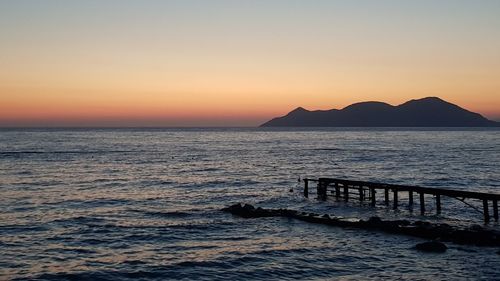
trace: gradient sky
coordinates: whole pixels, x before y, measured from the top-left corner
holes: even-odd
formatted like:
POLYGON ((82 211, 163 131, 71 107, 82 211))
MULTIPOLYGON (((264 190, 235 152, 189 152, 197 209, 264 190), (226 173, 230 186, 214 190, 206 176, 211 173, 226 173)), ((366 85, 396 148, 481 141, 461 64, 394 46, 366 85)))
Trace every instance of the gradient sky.
POLYGON ((76 1, 68 0, 50 1, 0 0, 0 126, 254 126, 272 117, 282 115, 298 106, 313 109, 341 108, 355 102, 375 100, 397 105, 409 99, 436 96, 500 121, 500 1, 421 0, 417 1, 325 1, 303 0, 208 1, 204 0, 155 1, 95 0, 76 1))

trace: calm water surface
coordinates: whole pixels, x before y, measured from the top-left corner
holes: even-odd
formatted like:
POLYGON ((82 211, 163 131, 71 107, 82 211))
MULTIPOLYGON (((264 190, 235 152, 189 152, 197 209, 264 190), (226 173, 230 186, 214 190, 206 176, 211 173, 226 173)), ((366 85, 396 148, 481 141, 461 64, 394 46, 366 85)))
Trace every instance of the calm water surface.
MULTIPOLYGON (((317 225, 281 218, 241 219, 218 211, 224 206, 238 202, 246 202, 265 207, 283 207, 325 213, 352 218, 364 218, 376 214, 385 218, 401 217, 423 219, 405 210, 406 199, 401 197, 402 207, 397 212, 380 204, 376 208, 360 207, 359 203, 319 202, 302 198, 296 178, 322 176, 493 192, 500 192, 500 130, 345 130, 174 129, 106 129, 44 130, 0 130, 0 279, 37 279, 41 280, 74 279, 108 280, 127 279, 161 280, 224 279, 284 280, 289 279, 319 280, 341 278, 347 280, 374 279, 448 280, 459 279, 500 279, 500 256, 497 249, 449 244, 450 249, 444 254, 424 254, 411 249, 420 239, 368 231, 353 230, 317 225)), ((482 214, 453 199, 443 198, 443 213, 439 216, 433 215, 434 204, 430 203, 428 220, 468 225, 481 224, 482 214)))

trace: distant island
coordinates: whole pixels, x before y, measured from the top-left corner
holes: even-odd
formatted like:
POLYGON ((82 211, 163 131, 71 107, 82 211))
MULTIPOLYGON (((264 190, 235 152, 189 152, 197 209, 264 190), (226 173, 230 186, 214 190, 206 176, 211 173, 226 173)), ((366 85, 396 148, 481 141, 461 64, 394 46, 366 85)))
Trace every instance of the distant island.
POLYGON ((477 113, 471 112, 454 104, 445 101, 437 97, 427 97, 421 99, 411 100, 397 106, 393 106, 389 104, 381 102, 361 102, 350 105, 342 109, 320 110, 310 111, 303 108, 299 107, 284 116, 273 119, 261 125, 261 127, 500 127, 500 122, 491 121, 477 113))

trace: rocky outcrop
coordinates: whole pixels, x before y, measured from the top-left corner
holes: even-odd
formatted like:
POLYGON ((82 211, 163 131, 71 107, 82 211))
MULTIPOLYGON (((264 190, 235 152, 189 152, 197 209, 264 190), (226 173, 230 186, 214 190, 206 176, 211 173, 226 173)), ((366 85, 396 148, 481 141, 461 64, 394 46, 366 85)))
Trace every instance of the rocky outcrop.
POLYGON ((340 227, 344 227, 364 229, 381 231, 389 233, 407 235, 432 240, 438 240, 442 242, 452 242, 458 244, 464 244, 484 246, 500 247, 500 232, 495 230, 484 228, 478 225, 474 225, 469 228, 461 228, 453 227, 447 224, 432 223, 423 221, 417 221, 411 222, 407 220, 383 220, 378 217, 372 217, 367 220, 351 221, 353 220, 345 220, 327 215, 322 215, 314 213, 300 212, 288 209, 272 209, 256 208, 252 205, 239 203, 222 209, 224 211, 243 218, 278 217, 283 217, 292 218, 312 223, 316 223, 340 227))
POLYGON ((441 253, 446 252, 447 248, 447 247, 444 243, 437 241, 428 241, 430 242, 426 242, 420 243, 416 245, 416 249, 420 251, 427 252, 441 253))

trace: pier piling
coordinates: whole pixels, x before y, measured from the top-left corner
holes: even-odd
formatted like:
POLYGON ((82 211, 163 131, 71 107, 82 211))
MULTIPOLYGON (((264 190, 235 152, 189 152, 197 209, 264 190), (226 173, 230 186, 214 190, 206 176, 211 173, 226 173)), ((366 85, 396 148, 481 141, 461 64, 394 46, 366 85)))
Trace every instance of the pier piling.
POLYGON ((340 188, 338 183, 335 183, 335 196, 337 199, 340 198, 340 188))
POLYGON ((376 199, 375 194, 376 192, 374 188, 370 188, 371 198, 371 205, 373 208, 376 204, 376 199))
POLYGON ((484 199, 483 200, 483 208, 484 220, 487 224, 490 220, 489 211, 488 203, 488 200, 484 199))
POLYGON ((398 207, 398 190, 396 189, 394 189, 393 192, 394 199, 392 200, 394 201, 393 204, 393 208, 395 211, 398 207))
POLYGON ((494 219, 497 223, 499 221, 498 206, 498 201, 499 200, 495 199, 493 201, 493 213, 494 219))
POLYGON ((309 194, 309 189, 308 187, 309 181, 308 179, 304 179, 304 197, 306 198, 310 197, 308 196, 309 194))
POLYGON ((384 189, 385 195, 385 205, 389 205, 389 189, 387 188, 384 189))
POLYGON ((327 198, 327 185, 329 184, 323 181, 319 181, 317 185, 317 191, 318 199, 325 201, 327 198))
POLYGON ((422 192, 419 193, 420 201, 420 211, 421 215, 424 215, 425 213, 425 208, 424 193, 422 192))
POLYGON ((409 209, 412 210, 413 208, 413 191, 409 191, 409 209))
POLYGON ((437 214, 441 214, 441 203, 440 194, 437 194, 436 197, 436 210, 437 214))

